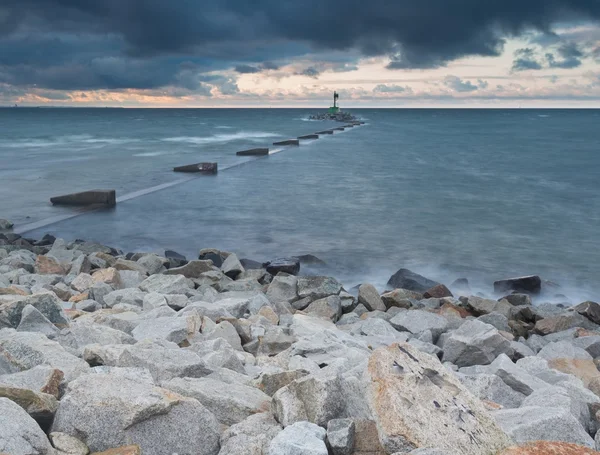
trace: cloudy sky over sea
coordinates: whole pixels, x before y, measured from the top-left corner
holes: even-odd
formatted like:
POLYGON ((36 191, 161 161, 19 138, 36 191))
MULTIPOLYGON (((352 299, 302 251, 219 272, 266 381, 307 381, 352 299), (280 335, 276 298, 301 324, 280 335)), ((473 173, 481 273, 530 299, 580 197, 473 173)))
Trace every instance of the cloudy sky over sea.
POLYGON ((167 107, 297 107, 322 105, 334 89, 339 92, 344 107, 385 107, 486 106, 497 107, 600 107, 600 0, 251 0, 3 0, 0 4, 0 105, 15 105, 167 107))

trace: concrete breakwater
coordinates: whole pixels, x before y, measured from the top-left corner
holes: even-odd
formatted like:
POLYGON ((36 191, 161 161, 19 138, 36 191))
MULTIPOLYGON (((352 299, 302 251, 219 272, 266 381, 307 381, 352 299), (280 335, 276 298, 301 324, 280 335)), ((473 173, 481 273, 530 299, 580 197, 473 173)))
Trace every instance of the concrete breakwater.
POLYGON ((550 453, 592 455, 600 442, 600 373, 595 366, 600 359, 600 305, 591 301, 568 307, 532 303, 531 296, 546 292, 540 276, 499 279, 495 287, 504 293, 473 296, 466 278, 446 285, 402 268, 394 274, 383 291, 365 282, 352 294, 333 276, 301 276, 305 257, 277 258, 264 263, 215 249, 202 249, 192 261, 171 250, 160 254, 131 252, 81 240, 69 243, 48 235, 36 240, 10 233, 0 234, 0 447, 12 455, 100 454, 219 455, 325 455, 404 454, 531 455, 550 453))
MULTIPOLYGON (((78 206, 75 210, 69 213, 65 213, 41 220, 21 225, 15 227, 15 231, 22 234, 82 215, 105 207, 112 207, 118 203, 130 200, 184 183, 196 177, 188 177, 128 193, 118 197, 115 190, 95 190, 54 197, 50 201, 72 201, 78 203, 66 205, 78 206)), ((217 173, 218 163, 195 163, 175 167, 172 171, 202 175, 211 175, 217 173)), ((282 149, 273 150, 266 148, 258 148, 235 153, 238 156, 260 158, 265 157, 282 149)), ((300 139, 291 139, 273 144, 279 147, 296 146, 300 145, 300 139)), ((334 135, 334 130, 327 130, 317 133, 301 136, 303 138, 318 139, 320 135, 334 135)), ((220 168, 221 172, 238 166, 245 163, 245 161, 220 168)), ((355 122, 357 126, 366 122, 355 122)))

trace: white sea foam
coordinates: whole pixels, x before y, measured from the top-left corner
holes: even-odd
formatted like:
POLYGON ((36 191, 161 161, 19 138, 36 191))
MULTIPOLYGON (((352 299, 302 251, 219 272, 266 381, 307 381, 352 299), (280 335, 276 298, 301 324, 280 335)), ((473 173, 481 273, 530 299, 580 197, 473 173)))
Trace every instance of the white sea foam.
POLYGON ((227 134, 218 134, 210 136, 201 137, 197 136, 184 136, 164 138, 162 141, 169 142, 191 144, 199 145, 215 143, 225 143, 238 140, 253 140, 280 136, 277 134, 266 132, 246 132, 242 131, 237 133, 227 134))
POLYGON ((155 152, 147 152, 139 153, 132 155, 135 157, 151 157, 163 155, 167 152, 157 151, 155 152))

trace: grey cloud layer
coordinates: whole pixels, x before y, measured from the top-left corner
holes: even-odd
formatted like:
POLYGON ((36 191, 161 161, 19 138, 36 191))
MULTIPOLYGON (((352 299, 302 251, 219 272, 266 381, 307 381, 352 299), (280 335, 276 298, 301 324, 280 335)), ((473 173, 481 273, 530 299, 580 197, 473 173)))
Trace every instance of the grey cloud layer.
MULTIPOLYGON (((203 82, 185 79, 186 64, 194 66, 198 72, 235 67, 237 73, 252 73, 277 68, 270 61, 288 60, 311 52, 349 50, 365 56, 388 55, 392 57, 391 68, 435 68, 457 58, 470 55, 494 56, 501 52, 505 38, 533 29, 551 33, 553 25, 559 21, 600 19, 600 2, 596 0, 398 0, 303 0, 90 0, 3 0, 0 6, 0 82, 16 85, 36 85, 53 89, 86 88, 152 88, 187 83, 190 91, 195 84, 201 88, 203 82), (42 52, 35 42, 42 43, 42 52)), ((548 63, 568 67, 581 57, 560 54, 548 63)))

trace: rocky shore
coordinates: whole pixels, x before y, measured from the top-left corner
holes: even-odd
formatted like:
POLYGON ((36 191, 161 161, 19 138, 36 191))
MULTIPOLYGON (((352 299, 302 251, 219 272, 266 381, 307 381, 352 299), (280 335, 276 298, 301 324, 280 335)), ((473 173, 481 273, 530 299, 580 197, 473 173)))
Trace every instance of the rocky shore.
POLYGON ((218 250, 201 250, 198 259, 189 260, 176 253, 128 253, 87 241, 66 242, 48 235, 37 241, 8 232, 0 235, 0 454, 29 455, 143 454, 148 455, 483 455, 594 454, 600 443, 600 305, 589 301, 569 308, 550 304, 532 305, 532 298, 544 285, 538 276, 497 281, 494 298, 470 295, 466 279, 444 286, 403 268, 391 277, 385 293, 364 282, 353 296, 332 276, 302 276, 302 262, 316 257, 278 259, 264 264, 218 250))

